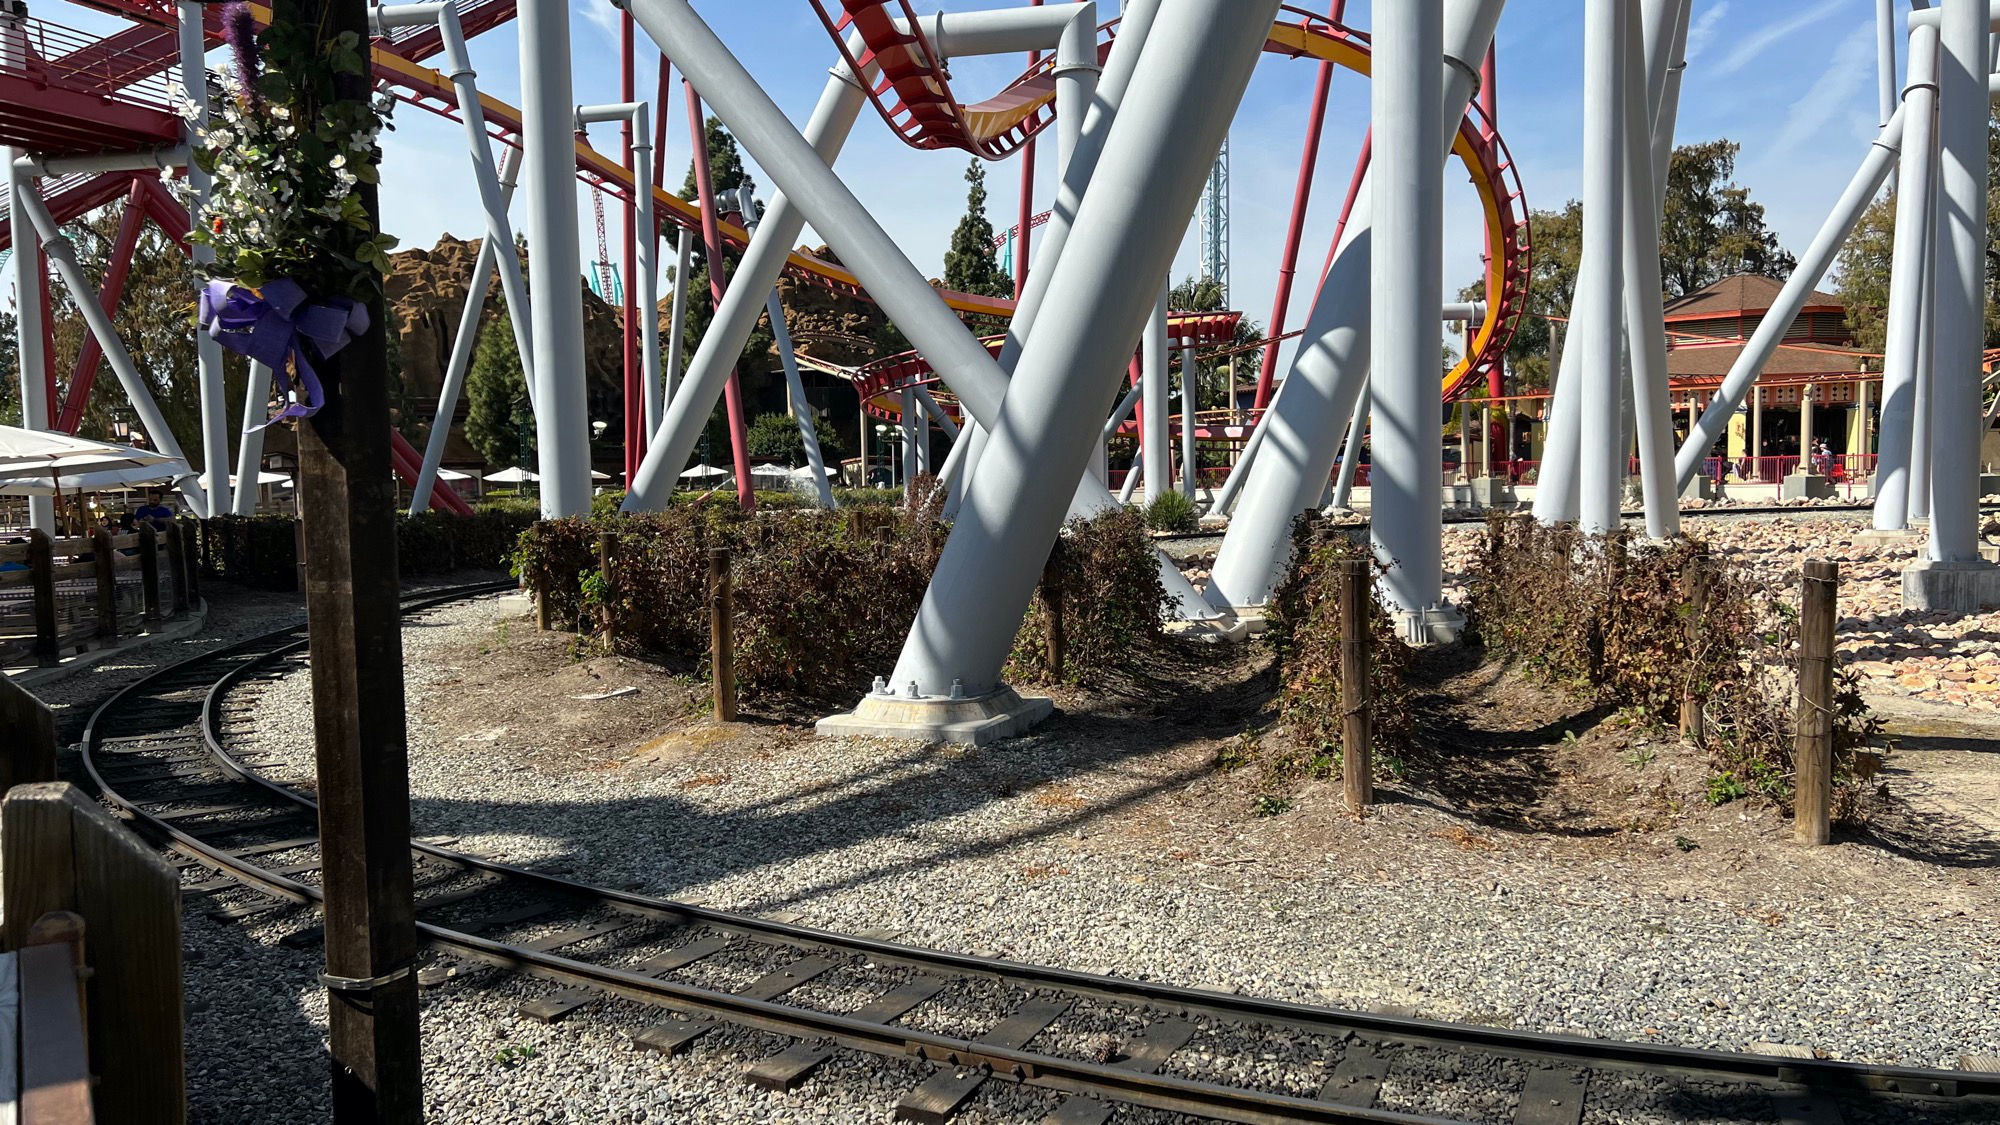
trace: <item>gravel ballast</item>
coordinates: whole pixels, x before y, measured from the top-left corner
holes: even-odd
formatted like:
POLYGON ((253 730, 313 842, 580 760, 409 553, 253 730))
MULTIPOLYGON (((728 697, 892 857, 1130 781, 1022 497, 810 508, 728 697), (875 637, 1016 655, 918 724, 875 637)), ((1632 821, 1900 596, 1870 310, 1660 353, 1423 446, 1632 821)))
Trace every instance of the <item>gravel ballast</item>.
MULTIPOLYGON (((891 930, 904 943, 1283 999, 1555 1032, 1734 1050, 1755 1042, 1796 1042, 1851 1061, 1952 1066, 1961 1054, 2000 1054, 2000 985, 1990 865, 1942 867, 1859 841, 1767 862, 1786 827, 1763 809, 1686 855, 1639 856, 1601 841, 1509 837, 1417 803, 1390 804, 1359 821, 1331 809, 1333 794, 1308 791, 1280 818, 1225 816, 1211 751, 1159 732, 1150 746, 1104 744, 1105 720, 1059 719, 1028 737, 974 753, 879 740, 814 740, 789 727, 695 725, 669 677, 608 657, 587 664, 606 689, 642 683, 635 695, 562 705, 632 720, 655 708, 667 737, 649 746, 591 745, 568 725, 466 721, 490 662, 533 629, 522 599, 492 598, 432 612, 405 633, 415 830, 458 837, 453 848, 595 883, 849 932, 891 930)), ((844 1053, 791 1095, 752 1089, 739 1069, 784 1045, 772 1035, 720 1027, 675 1061, 632 1049, 625 1039, 660 1013, 606 1000, 554 1027, 519 1018, 513 1008, 552 986, 482 971, 427 991, 424 1029, 429 1118, 435 1121, 878 1121, 925 1073, 920 1065, 844 1053)), ((223 926, 189 910, 190 1081, 198 1120, 322 1119, 326 1114, 318 951, 281 948, 276 939, 311 922, 298 914, 223 926)), ((310 778, 309 683, 295 675, 266 690, 252 747, 273 757, 272 774, 297 782, 310 778)), ((1194 1052, 1176 1064, 1273 1088, 1301 1088, 1327 1061, 1323 1044, 1266 1057, 1194 1052)), ((989 1082, 958 1121, 1036 1121, 1059 1101, 1046 1092, 989 1082)), ((1431 1092, 1391 1081, 1383 1105, 1505 1119, 1504 1107, 1436 1102, 1431 1092)), ((1078 1011, 1047 1033, 1059 1039, 1104 1038, 1103 1013, 1078 1011)), ((912 1026, 957 1027, 969 1014, 932 1005, 909 1016, 912 1026)), ((833 975, 800 991, 852 998, 833 975)), ((554 657, 549 675, 583 675, 554 657)), ((726 959, 705 970, 738 979, 726 959)))

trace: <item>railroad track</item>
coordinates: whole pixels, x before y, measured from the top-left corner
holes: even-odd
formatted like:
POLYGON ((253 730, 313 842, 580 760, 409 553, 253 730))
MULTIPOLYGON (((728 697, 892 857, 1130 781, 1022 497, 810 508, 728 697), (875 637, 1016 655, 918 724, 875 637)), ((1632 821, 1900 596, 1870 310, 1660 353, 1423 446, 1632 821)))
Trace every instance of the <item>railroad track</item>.
MULTIPOLYGON (((591 886, 414 841, 418 924, 429 949, 419 982, 429 986, 484 964, 550 981, 555 987, 522 1006, 523 1014, 552 1023, 616 996, 642 1003, 660 1014, 633 1042, 671 1057, 725 1023, 776 1032, 792 1043, 745 1068, 749 1083, 790 1091, 843 1049, 932 1063, 895 1109, 902 1120, 945 1122, 988 1081, 1016 1081, 1058 1092, 1048 1122, 1110 1121, 1119 1103, 1236 1122, 1442 1122, 1466 1119, 1536 1125, 1577 1125, 1584 1121, 1758 1121, 1792 1125, 2000 1121, 2000 1073, 1872 1066, 1799 1057, 1706 1051, 1537 1034, 1308 1006, 913 948, 876 936, 839 934, 591 886)), ((122 689, 96 710, 83 737, 83 763, 104 797, 187 858, 190 893, 209 896, 216 916, 243 920, 319 900, 316 809, 308 796, 259 775, 255 759, 231 752, 228 739, 254 721, 255 689, 304 667, 304 627, 272 632, 165 669, 122 689)), ((405 601, 406 617, 497 589, 464 587, 405 601)))

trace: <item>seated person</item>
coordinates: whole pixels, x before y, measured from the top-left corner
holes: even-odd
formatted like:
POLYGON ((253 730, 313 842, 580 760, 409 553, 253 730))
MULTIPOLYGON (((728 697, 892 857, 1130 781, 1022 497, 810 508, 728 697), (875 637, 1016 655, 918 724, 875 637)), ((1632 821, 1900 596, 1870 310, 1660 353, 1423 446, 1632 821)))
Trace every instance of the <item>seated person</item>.
POLYGON ((174 520, 175 515, 173 509, 163 504, 160 493, 156 490, 149 490, 146 502, 133 513, 136 520, 151 522, 157 529, 174 520))

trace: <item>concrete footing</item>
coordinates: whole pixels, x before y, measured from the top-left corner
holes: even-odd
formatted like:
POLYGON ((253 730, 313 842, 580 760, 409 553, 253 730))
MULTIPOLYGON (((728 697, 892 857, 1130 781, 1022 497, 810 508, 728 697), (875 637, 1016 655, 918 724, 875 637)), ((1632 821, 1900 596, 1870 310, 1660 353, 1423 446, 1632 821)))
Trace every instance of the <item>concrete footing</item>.
POLYGON ((1518 502, 1513 485, 1504 477, 1487 476, 1474 479, 1470 486, 1471 505, 1478 508, 1512 507, 1518 502))
POLYGON ((1680 498, 1684 500, 1700 500, 1705 501, 1717 499, 1720 494, 1720 490, 1713 479, 1707 476, 1699 474, 1689 480, 1688 484, 1681 490, 1680 498))
POLYGON ((1903 571, 1903 608, 1911 610, 1971 615, 2000 607, 2000 567, 1990 562, 1939 562, 1926 559, 1915 563, 1903 571))
POLYGON ((1835 494, 1835 488, 1832 481, 1824 475, 1805 473, 1795 473, 1785 477, 1781 485, 1780 498, 1784 500, 1805 499, 1831 499, 1835 494))
POLYGON ((1921 541, 1923 534, 1920 530, 1909 528, 1892 530, 1870 529, 1857 533, 1855 537, 1856 542, 1890 546, 1904 546, 1913 545, 1921 541))
POLYGON ((1004 685, 991 693, 968 699, 870 694, 852 712, 823 718, 816 725, 816 734, 827 737, 880 737, 981 746, 1022 734, 1053 713, 1053 701, 1045 697, 1024 697, 1004 685))
POLYGON ((1416 646, 1443 645, 1456 643, 1464 631, 1466 623, 1465 615, 1454 606, 1433 606, 1425 611, 1392 611, 1390 615, 1395 622, 1398 635, 1404 642, 1416 646))

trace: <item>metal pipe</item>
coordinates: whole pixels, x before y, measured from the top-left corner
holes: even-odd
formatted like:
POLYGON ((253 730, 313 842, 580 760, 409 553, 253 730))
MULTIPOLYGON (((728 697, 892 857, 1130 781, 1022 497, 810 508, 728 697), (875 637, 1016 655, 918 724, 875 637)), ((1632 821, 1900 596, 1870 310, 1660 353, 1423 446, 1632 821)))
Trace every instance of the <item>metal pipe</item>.
POLYGON ((245 517, 255 515, 261 489, 258 483, 260 473, 269 395, 273 379, 273 371, 262 362, 252 361, 249 365, 238 451, 236 478, 232 500, 232 514, 245 517))
MULTIPOLYGON (((1318 504, 1331 477, 1335 452, 1369 372, 1371 256, 1375 229, 1369 172, 1357 183, 1355 208, 1342 233, 1284 380, 1259 426, 1265 437, 1252 436, 1251 464, 1207 591, 1208 602, 1218 607, 1259 605, 1266 601, 1288 562, 1291 524, 1298 513, 1318 504)), ((1434 78, 1443 86, 1440 117, 1441 137, 1453 137, 1471 99, 1478 63, 1492 39, 1504 0, 1445 0, 1445 64, 1434 78)), ((1433 172, 1440 178, 1450 149, 1441 139, 1433 172)), ((1422 370, 1437 371, 1435 343, 1422 370)), ((1426 465, 1439 458, 1435 449, 1425 455, 1426 465)), ((1437 399, 1431 398, 1430 412, 1438 415, 1437 399)))
POLYGON ((1191 500, 1195 498, 1199 483, 1198 455, 1196 441, 1198 390, 1199 377, 1192 341, 1184 343, 1181 352, 1181 441, 1182 457, 1181 480, 1183 494, 1191 500))
POLYGON ((1578 282, 1566 346, 1580 350, 1579 418, 1584 439, 1579 448, 1580 524, 1586 533, 1605 533, 1619 526, 1626 452, 1615 438, 1623 432, 1619 385, 1621 345, 1620 312, 1623 249, 1621 220, 1624 119, 1620 112, 1621 70, 1630 5, 1626 0, 1585 0, 1585 32, 1582 257, 1599 263, 1588 285, 1578 282))
POLYGON ((97 174, 116 171, 150 171, 189 167, 190 149, 188 143, 133 151, 51 156, 22 153, 17 159, 32 176, 43 178, 53 178, 75 174, 97 174))
POLYGON ((1931 515, 1932 399, 1935 369, 1936 306, 1935 298, 1940 237, 1938 231, 1939 194, 1934 170, 1932 189, 1925 202, 1926 235, 1923 244, 1923 279, 1920 322, 1918 329, 1915 390, 1907 491, 1908 521, 1929 521, 1931 515))
MULTIPOLYGON (((1948 8, 1948 4, 1913 10, 1908 17, 1908 26, 1913 30, 1919 27, 1941 27, 1943 14, 1948 8)), ((1987 31, 2000 31, 2000 0, 1992 0, 1988 9, 1987 31)))
POLYGON ((1940 172, 1937 287, 1933 299, 1936 315, 1931 404, 1931 521, 1928 558, 1937 563, 1980 563, 1978 490, 1983 414, 1980 395, 1983 363, 1989 161, 1988 138, 1989 104, 1983 94, 1990 62, 1986 5, 1979 0, 1945 0, 1940 38, 1939 103, 1940 172))
POLYGON ((1071 244, 1056 262, 1044 294, 1051 314, 1029 338, 992 430, 993 435, 889 682, 924 697, 947 696, 956 683, 968 697, 992 692, 1054 539, 1083 473, 1100 422, 1073 405, 1108 390, 1158 294, 1122 283, 1132 277, 1165 278, 1208 171, 1201 161, 1220 148, 1277 11, 1277 0, 1185 0, 1160 11, 1071 230, 1071 244))
MULTIPOLYGON (((196 332, 197 373, 203 460, 200 470, 206 507, 196 509, 211 517, 222 514, 230 507, 228 423, 221 348, 219 342, 205 332, 196 332)), ((193 117, 183 122, 183 138, 191 145, 194 131, 206 126, 208 113, 203 5, 188 0, 182 0, 176 5, 177 33, 183 96, 195 109, 193 117)), ((191 224, 198 228, 209 199, 212 178, 191 162, 187 168, 190 193, 187 204, 191 224)), ((215 260, 213 248, 198 244, 191 247, 197 274, 204 273, 215 260)), ((79 292, 79 302, 94 303, 79 292)))
MULTIPOLYGON (((1387 568, 1378 585, 1386 608, 1401 620, 1404 639, 1414 641, 1426 636, 1422 614, 1442 602, 1442 486, 1440 460, 1442 421, 1437 402, 1438 335, 1429 315, 1444 299, 1438 263, 1442 258, 1443 191, 1437 154, 1451 143, 1444 134, 1436 60, 1444 53, 1440 0, 1408 0, 1375 9, 1371 96, 1374 155, 1371 170, 1373 215, 1384 243, 1372 257, 1369 300, 1377 419, 1371 533, 1376 558, 1387 568)), ((1322 473, 1315 481, 1322 495, 1329 483, 1322 473)))
POLYGON ((1927 245, 1932 237, 1929 202, 1935 189, 1939 34, 1935 27, 1913 28, 1909 40, 1908 87, 1902 92, 1907 136, 1900 155, 1895 199, 1899 200, 1891 263, 1891 280, 1884 352, 1884 370, 1872 526, 1877 530, 1904 530, 1908 524, 1918 356, 1927 245))
POLYGON ((1877 31, 1878 102, 1880 110, 1880 123, 1885 125, 1900 103, 1898 87, 1896 54, 1897 50, 1896 0, 1877 0, 1876 24, 1877 31))
POLYGON ((1145 479, 1143 450, 1135 455, 1128 468, 1126 477, 1117 496, 1119 504, 1130 504, 1138 486, 1145 479))
MULTIPOLYGON (((133 409, 150 444, 161 453, 186 462, 186 457, 108 314, 96 301, 69 239, 63 235, 33 184, 15 184, 26 189, 11 194, 15 217, 25 214, 42 244, 51 265, 64 284, 92 335, 97 338, 133 409)), ((192 476, 177 483, 193 511, 210 512, 209 498, 192 476)), ((27 317, 23 297, 29 288, 39 289, 39 278, 30 275, 29 285, 16 292, 17 314, 25 325, 38 322, 27 317)), ((16 257, 35 258, 29 247, 18 244, 25 228, 15 225, 16 257)), ((47 408, 45 389, 38 388, 38 417, 46 418, 47 408)), ((226 472, 227 439, 220 444, 226 472)), ((27 409, 30 399, 24 394, 24 419, 30 416, 27 409)))
MULTIPOLYGON (((766 310, 788 389, 788 400, 799 430, 808 466, 815 475, 817 502, 822 509, 833 509, 837 506, 825 468, 825 464, 814 423, 814 413, 807 398, 783 307, 777 291, 774 287, 768 294, 766 310)), ((745 183, 738 191, 738 208, 744 218, 745 228, 753 234, 759 224, 753 187, 745 183)))
MULTIPOLYGON (((675 282, 671 305, 661 413, 648 436, 649 444, 658 437, 660 426, 665 423, 667 409, 679 394, 682 374, 687 305, 687 279, 690 274, 693 232, 684 226, 677 234, 675 282)), ((743 273, 739 261, 739 276, 743 273)))
POLYGON ((1293 204, 1281 257, 1276 290, 1269 322, 1270 341, 1263 350, 1258 377, 1256 406, 1260 409, 1267 405, 1271 383, 1274 378, 1280 337, 1284 335, 1291 294, 1324 124, 1334 63, 1322 60, 1318 69, 1302 154, 1295 186, 1293 204))
POLYGON ((588 512, 591 494, 587 390, 578 370, 584 347, 574 170, 574 120, 568 4, 560 0, 521 0, 517 10, 528 223, 536 249, 530 259, 532 329, 541 513, 546 518, 563 518, 588 512))
MULTIPOLYGON (((630 427, 635 446, 649 440, 659 423, 662 408, 660 338, 657 316, 658 294, 658 271, 655 259, 656 232, 628 243, 628 272, 633 275, 627 286, 627 309, 637 320, 638 398, 643 422, 630 427)), ((653 152, 650 107, 646 102, 629 102, 576 108, 578 129, 590 123, 621 121, 633 139, 628 142, 635 185, 648 185, 653 179, 653 152)), ((658 231, 652 192, 643 186, 633 192, 636 202, 634 222, 637 233, 658 231)), ((638 465, 636 453, 631 467, 638 465)), ((684 291, 677 299, 684 302, 684 291)))
POLYGON ((1167 337, 1167 303, 1169 287, 1164 278, 1157 289, 1158 298, 1146 323, 1142 341, 1142 399, 1140 437, 1143 463, 1146 471, 1145 500, 1149 503, 1172 489, 1172 441, 1169 428, 1170 406, 1169 353, 1167 337))
MULTIPOLYGON (((1627 65, 1623 93, 1624 126, 1622 243, 1623 247, 1624 343, 1630 358, 1631 390, 1648 536, 1663 540, 1680 535, 1679 496, 1674 484, 1673 422, 1662 299, 1659 223, 1652 158, 1654 146, 1651 124, 1654 117, 1640 68, 1627 65)), ((1628 58, 1644 54, 1642 28, 1636 19, 1627 26, 1626 45, 1628 58)))
POLYGON ((1686 52, 1693 0, 1681 0, 1678 6, 1670 48, 1667 54, 1664 81, 1655 111, 1653 130, 1655 183, 1660 207, 1664 209, 1665 191, 1671 165, 1682 85, 1687 67, 1686 52))
MULTIPOLYGON (((32 178, 24 174, 14 156, 16 149, 0 148, 8 184, 8 212, 15 245, 6 267, 15 289, 17 362, 23 429, 46 431, 50 428, 50 405, 46 379, 49 357, 43 341, 42 258, 37 240, 21 236, 32 228, 26 201, 38 192, 32 178)), ((52 536, 56 534, 53 497, 31 496, 29 500, 30 526, 52 536)), ((10 29, 0 34, 0 49, 12 48, 19 40, 10 29)))
POLYGON ((1728 419, 1742 402, 1818 283, 1823 278, 1858 219, 1876 195, 1898 155, 1907 118, 1907 107, 1899 107, 1888 125, 1877 136, 1857 172, 1781 290, 1676 457, 1677 485, 1684 489, 1702 469, 1707 450, 1726 432, 1728 419))
MULTIPOLYGON (((691 81, 684 77, 684 99, 693 155, 693 177, 701 231, 711 307, 720 309, 726 294, 726 254, 719 230, 719 204, 714 187, 702 102, 691 81)), ((722 382, 725 422, 729 438, 738 506, 745 512, 754 511, 756 503, 747 440, 747 420, 742 398, 740 375, 736 365, 737 351, 728 356, 728 371, 722 382)), ((756 286, 751 297, 760 311, 766 286, 756 286)))
MULTIPOLYGON (((510 238, 505 244, 508 253, 503 254, 489 227, 468 280, 468 291, 440 388, 439 398, 408 511, 413 517, 428 510, 458 402, 468 372, 488 295, 489 281, 496 265, 511 257, 518 277, 520 263, 510 238)), ((520 149, 508 148, 500 169, 500 193, 496 203, 503 216, 511 202, 522 157, 520 149)), ((534 384, 526 361, 530 350, 520 348, 521 334, 528 329, 526 310, 514 309, 511 300, 505 302, 517 345, 517 354, 523 357, 524 386, 528 389, 532 411, 534 384)))
MULTIPOLYGON (((675 386, 660 425, 632 482, 622 510, 629 512, 664 509, 681 471, 686 467, 738 357, 766 306, 756 294, 768 294, 779 280, 793 244, 807 220, 778 177, 777 189, 736 267, 734 282, 716 305, 713 316, 682 377, 669 376, 675 386)), ((867 98, 843 64, 835 67, 808 122, 803 139, 823 170, 838 156, 867 98)), ((684 235, 674 313, 677 323, 684 323, 689 256, 684 235)), ((661 43, 648 12, 634 9, 635 18, 661 43)), ((684 340, 677 325, 673 338, 676 359, 684 340)))
POLYGON ((1372 408, 1372 391, 1364 385, 1347 429, 1333 496, 1329 505, 1336 510, 1350 510, 1352 489, 1356 479, 1360 453, 1372 408))
POLYGON ((1051 73, 1055 79, 1058 140, 1057 167, 1059 177, 1073 159, 1102 69, 1098 61, 1096 4, 1092 1, 1065 7, 1073 9, 1061 32, 1051 73))

